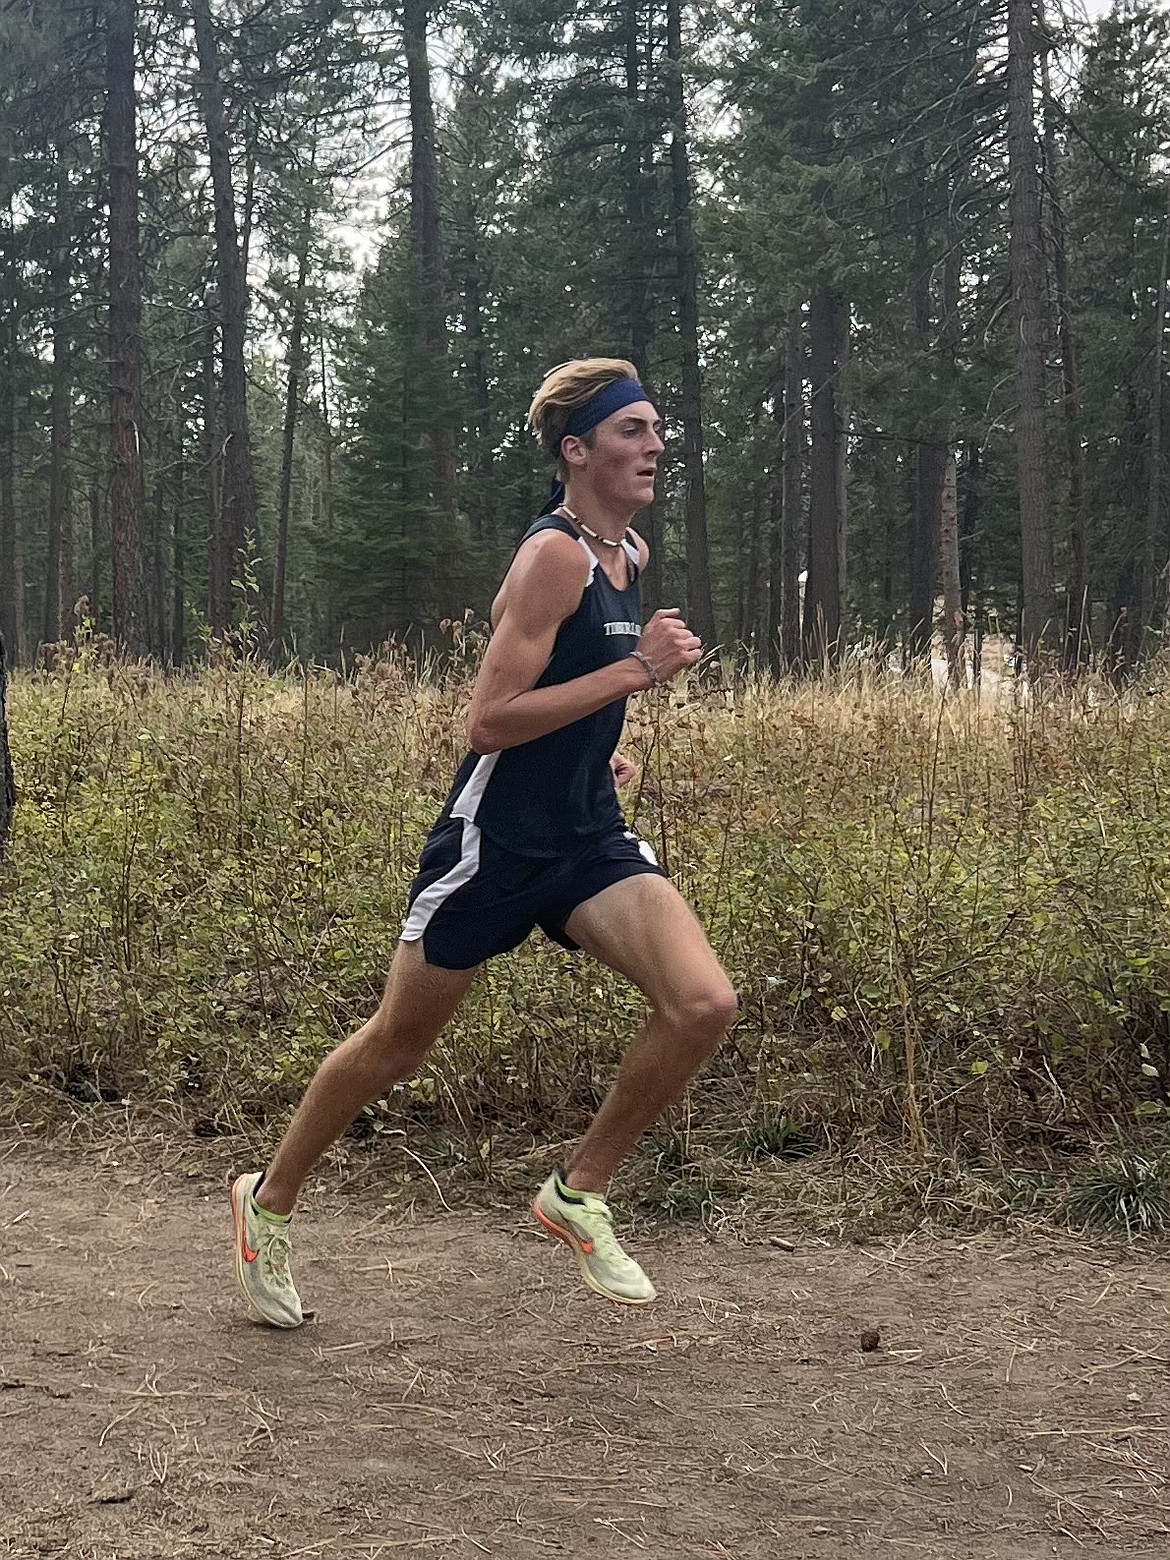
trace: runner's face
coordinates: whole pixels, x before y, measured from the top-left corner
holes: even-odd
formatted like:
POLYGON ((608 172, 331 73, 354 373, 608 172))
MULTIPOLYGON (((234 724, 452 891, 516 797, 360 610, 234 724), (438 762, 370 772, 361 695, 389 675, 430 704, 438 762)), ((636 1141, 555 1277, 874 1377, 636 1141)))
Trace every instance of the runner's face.
POLYGON ((612 414, 597 426, 588 462, 598 495, 618 509, 627 509, 632 512, 653 503, 658 462, 664 448, 661 419, 652 403, 644 401, 632 404, 612 414))

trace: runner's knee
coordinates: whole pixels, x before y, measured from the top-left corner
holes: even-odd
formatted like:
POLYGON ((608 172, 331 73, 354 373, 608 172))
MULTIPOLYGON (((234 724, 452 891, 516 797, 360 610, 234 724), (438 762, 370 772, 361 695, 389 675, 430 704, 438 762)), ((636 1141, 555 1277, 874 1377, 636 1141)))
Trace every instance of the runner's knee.
POLYGON ((664 1004, 661 1011, 671 1026, 695 1041, 706 1044, 708 1049, 713 1049, 724 1036, 734 1020, 738 1005, 738 998, 730 983, 715 981, 674 997, 664 1004))
POLYGON ((422 1065, 436 1038, 433 1034, 416 1029, 396 1015, 379 1010, 366 1026, 363 1036, 368 1062, 371 1068, 395 1080, 422 1065))

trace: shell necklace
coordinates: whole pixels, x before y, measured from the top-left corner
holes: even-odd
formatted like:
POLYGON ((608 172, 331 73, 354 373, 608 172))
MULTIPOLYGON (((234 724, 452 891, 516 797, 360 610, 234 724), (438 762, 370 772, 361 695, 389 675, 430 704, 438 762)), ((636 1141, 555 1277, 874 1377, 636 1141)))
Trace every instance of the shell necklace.
POLYGON ((604 545, 614 549, 620 548, 623 544, 625 537, 617 541, 602 536, 587 525, 563 502, 559 507, 561 512, 588 537, 604 545))

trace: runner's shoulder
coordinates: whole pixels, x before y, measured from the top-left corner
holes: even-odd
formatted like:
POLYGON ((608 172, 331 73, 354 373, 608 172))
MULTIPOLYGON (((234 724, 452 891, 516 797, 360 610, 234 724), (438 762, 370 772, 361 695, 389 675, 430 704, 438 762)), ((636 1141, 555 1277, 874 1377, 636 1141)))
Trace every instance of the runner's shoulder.
POLYGON ((577 538, 557 529, 547 528, 526 537, 520 544, 513 561, 512 572, 544 582, 553 582, 559 577, 584 581, 589 575, 589 561, 577 538))
POLYGON ((505 580, 505 598, 508 606, 541 609, 551 615, 568 616, 578 606, 589 576, 589 563, 577 539, 553 527, 536 532, 521 542, 505 580))

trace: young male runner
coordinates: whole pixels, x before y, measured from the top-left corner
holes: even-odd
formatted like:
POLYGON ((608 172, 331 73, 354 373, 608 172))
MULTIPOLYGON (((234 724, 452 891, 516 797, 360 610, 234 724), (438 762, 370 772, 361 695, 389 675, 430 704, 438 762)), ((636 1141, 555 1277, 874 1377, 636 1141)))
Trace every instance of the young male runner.
POLYGON ((406 921, 377 1014, 323 1061, 266 1171, 240 1175, 231 1193, 239 1284, 255 1315, 274 1326, 297 1327, 303 1317, 290 1269, 289 1220, 300 1189, 313 1164, 367 1104, 416 1071, 486 959, 518 946, 537 925, 566 948, 584 950, 633 981, 651 1008, 594 1120, 564 1165, 553 1171, 537 1194, 532 1208, 542 1226, 571 1246, 589 1288, 618 1303, 644 1304, 656 1298, 653 1285, 616 1239, 604 1194, 619 1162, 721 1041, 735 1014, 736 995, 693 914, 622 817, 614 787, 633 772, 616 751, 628 696, 665 682, 699 659, 702 647, 676 610, 657 611, 643 628, 638 581, 649 551, 628 524, 652 500, 662 441, 658 415, 628 361, 592 358, 563 364, 546 376, 530 407, 529 426, 556 464, 563 487, 523 538, 492 607, 492 633, 466 718, 470 750, 422 852, 406 921))

